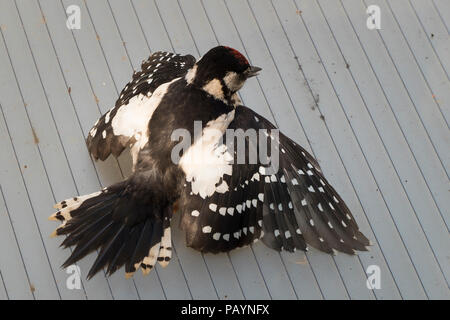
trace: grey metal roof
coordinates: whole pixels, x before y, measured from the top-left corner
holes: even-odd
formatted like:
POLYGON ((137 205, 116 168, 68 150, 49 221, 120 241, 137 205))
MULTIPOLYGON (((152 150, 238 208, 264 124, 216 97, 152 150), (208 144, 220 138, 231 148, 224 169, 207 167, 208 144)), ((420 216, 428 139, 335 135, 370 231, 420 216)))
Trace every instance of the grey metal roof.
POLYGON ((85 0, 1 0, 0 8, 0 299, 375 299, 449 299, 450 251, 448 227, 450 222, 449 170, 450 166, 450 139, 448 123, 450 116, 450 40, 449 36, 450 4, 449 0, 247 0, 85 0), (86 150, 84 138, 96 119, 110 108, 133 72, 152 51, 163 50, 200 55, 219 43, 234 47, 247 55, 251 63, 264 68, 259 77, 249 81, 241 93, 244 103, 276 123, 285 133, 308 149, 318 160, 325 174, 351 208, 362 230, 374 243, 370 251, 354 256, 329 256, 316 251, 279 254, 258 243, 250 247, 219 255, 201 254, 185 247, 183 235, 178 231, 174 236, 175 257, 166 269, 158 268, 146 278, 139 274, 127 281, 121 271, 107 279, 102 274, 86 282, 85 276, 96 255, 91 255, 81 261, 82 289, 69 290, 66 285, 68 274, 59 267, 69 254, 58 247, 61 240, 48 238, 56 225, 47 219, 55 202, 79 194, 90 193, 119 180, 130 171, 128 156, 93 164, 86 150), (81 30, 68 30, 65 8, 74 4, 81 8, 81 30), (381 30, 368 30, 366 7, 374 4, 381 8, 381 30), (378 265, 381 272, 381 289, 367 290, 367 267, 378 265))

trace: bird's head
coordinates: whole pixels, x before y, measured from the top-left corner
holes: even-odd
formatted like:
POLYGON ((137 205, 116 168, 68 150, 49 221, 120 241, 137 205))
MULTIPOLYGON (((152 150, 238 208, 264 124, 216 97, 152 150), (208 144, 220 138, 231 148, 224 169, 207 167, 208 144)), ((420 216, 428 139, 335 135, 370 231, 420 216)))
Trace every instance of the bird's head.
POLYGON ((257 75, 261 68, 250 65, 247 59, 237 50, 226 46, 218 46, 208 51, 201 59, 197 61, 193 68, 189 70, 186 76, 186 80, 189 84, 202 89, 216 98, 223 100, 227 100, 240 89, 241 89, 247 79, 257 75))

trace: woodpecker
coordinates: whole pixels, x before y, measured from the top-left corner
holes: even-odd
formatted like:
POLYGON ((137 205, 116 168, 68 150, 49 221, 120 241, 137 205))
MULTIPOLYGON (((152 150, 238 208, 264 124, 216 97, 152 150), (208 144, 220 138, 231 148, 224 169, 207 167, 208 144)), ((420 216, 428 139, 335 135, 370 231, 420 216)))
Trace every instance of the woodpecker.
POLYGON ((265 118, 243 105, 237 94, 248 78, 256 76, 261 68, 252 66, 241 53, 230 47, 220 46, 213 48, 197 61, 193 56, 161 52, 153 53, 122 91, 114 107, 100 118, 88 134, 87 147, 94 160, 104 160, 111 155, 118 157, 126 147, 130 147, 133 163, 133 171, 131 176, 98 192, 65 200, 55 205, 56 211, 49 219, 63 222, 52 235, 66 235, 62 247, 75 247, 63 268, 75 263, 94 250, 98 250, 98 255, 88 274, 88 279, 104 268, 109 276, 124 265, 126 277, 130 277, 139 269, 147 275, 157 262, 164 267, 170 262, 172 250, 170 221, 174 213, 181 215, 180 228, 186 232, 186 245, 202 252, 217 253, 248 245, 260 240, 269 247, 279 251, 307 250, 308 245, 330 254, 339 251, 354 255, 355 250, 366 250, 370 242, 360 231, 353 216, 343 200, 325 178, 318 163, 305 149, 278 131, 276 127, 265 118), (265 132, 253 139, 245 135, 243 162, 238 160, 242 155, 222 140, 230 130, 252 130, 265 132), (181 142, 172 136, 179 129, 195 138, 183 141, 188 146, 178 152, 179 158, 174 162, 174 151, 181 142), (252 150, 259 154, 263 140, 267 142, 271 151, 270 155, 252 162, 249 157, 252 150), (200 134, 196 133, 196 123, 201 125, 200 134))

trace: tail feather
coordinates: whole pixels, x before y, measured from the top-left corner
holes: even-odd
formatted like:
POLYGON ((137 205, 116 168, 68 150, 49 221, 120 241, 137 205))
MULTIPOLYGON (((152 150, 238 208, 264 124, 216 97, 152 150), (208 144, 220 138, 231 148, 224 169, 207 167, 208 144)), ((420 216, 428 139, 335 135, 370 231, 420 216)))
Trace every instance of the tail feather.
POLYGON ((160 251, 157 260, 163 268, 167 266, 171 259, 172 254, 171 237, 171 230, 170 225, 172 216, 172 212, 171 207, 165 210, 163 222, 163 234, 161 240, 160 251))
POLYGON ((153 233, 151 243, 154 244, 150 249, 147 254, 143 259, 140 264, 141 264, 142 271, 144 275, 147 275, 154 267, 156 265, 157 259, 160 253, 161 248, 162 234, 162 227, 163 225, 161 221, 157 221, 160 223, 158 225, 154 225, 153 233))
POLYGON ((161 245, 159 255, 157 259, 159 263, 162 267, 166 267, 170 261, 171 259, 172 254, 171 239, 171 231, 170 227, 166 227, 168 228, 164 229, 164 234, 161 241, 161 245))
POLYGON ((124 263, 126 275, 133 275, 136 270, 136 264, 138 268, 140 263, 139 259, 134 258, 133 255, 135 250, 138 245, 139 239, 142 233, 143 228, 145 223, 140 223, 142 224, 137 225, 132 228, 126 241, 127 243, 126 250, 124 250, 122 260, 124 263))
POLYGON ((98 247, 101 242, 105 232, 107 232, 109 227, 114 223, 111 221, 105 225, 100 231, 96 231, 92 238, 87 236, 83 238, 76 245, 76 247, 69 258, 63 263, 63 267, 66 268, 71 265, 75 263, 94 250, 98 247))
POLYGON ((83 196, 71 198, 58 203, 54 207, 59 210, 57 211, 49 217, 49 220, 58 221, 67 221, 71 219, 76 216, 78 212, 86 210, 88 208, 92 208, 96 205, 110 199, 116 195, 107 193, 107 188, 102 191, 83 196))
POLYGON ((109 276, 123 266, 125 266, 126 277, 131 277, 137 269, 142 268, 144 275, 149 273, 158 260, 162 266, 168 265, 171 255, 171 243, 170 228, 171 206, 161 209, 156 205, 146 202, 140 202, 129 190, 125 181, 98 192, 65 200, 54 206, 59 210, 48 219, 61 221, 62 223, 52 235, 67 235, 62 244, 64 248, 76 246, 69 258, 64 262, 63 267, 67 267, 75 263, 93 251, 99 250, 98 256, 88 273, 88 280, 104 268, 109 276))
MULTIPOLYGON (((105 255, 108 262, 105 262, 101 265, 107 265, 107 269, 106 273, 110 276, 111 275, 120 268, 121 264, 118 263, 119 259, 122 255, 122 253, 124 250, 126 246, 126 242, 118 240, 117 242, 114 242, 119 245, 111 252, 115 252, 116 253, 112 254, 105 255)), ((88 276, 89 278, 93 276, 94 274, 102 268, 100 266, 97 270, 97 271, 93 270, 92 269, 92 274, 91 276, 91 271, 88 276)))
POLYGON ((70 220, 66 222, 63 228, 59 228, 57 232, 58 235, 68 235, 68 237, 63 241, 62 246, 66 248, 74 245, 81 241, 86 241, 88 236, 94 236, 99 230, 103 228, 105 224, 111 221, 111 208, 103 208, 106 209, 102 211, 98 210, 92 211, 87 211, 86 214, 77 219, 70 220))
POLYGON ((94 193, 82 196, 67 199, 58 203, 54 205, 54 208, 59 210, 66 209, 73 209, 71 208, 76 209, 75 206, 78 207, 85 201, 90 198, 95 199, 95 197, 101 193, 101 191, 99 191, 94 193))
POLYGON ((143 274, 146 275, 153 269, 156 263, 160 249, 160 243, 158 242, 150 249, 147 255, 143 260, 141 264, 143 274))
MULTIPOLYGON (((122 245, 123 247, 123 242, 120 240, 123 240, 125 233, 123 232, 126 226, 122 224, 119 229, 102 248, 97 257, 94 263, 91 268, 87 277, 89 279, 91 278, 106 265, 111 265, 114 261, 114 257, 111 252, 117 253, 122 245)), ((108 272, 111 270, 108 268, 108 272)))
POLYGON ((125 269, 127 273, 134 273, 140 266, 141 262, 145 255, 148 251, 150 246, 150 242, 154 226, 149 219, 147 219, 144 224, 141 230, 140 234, 133 252, 131 256, 126 265, 125 269))

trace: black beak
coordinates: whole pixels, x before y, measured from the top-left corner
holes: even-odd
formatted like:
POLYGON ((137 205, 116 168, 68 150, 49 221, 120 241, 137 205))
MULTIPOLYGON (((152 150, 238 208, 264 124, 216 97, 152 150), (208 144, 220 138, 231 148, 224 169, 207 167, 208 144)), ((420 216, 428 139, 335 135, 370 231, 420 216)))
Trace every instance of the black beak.
POLYGON ((262 68, 254 66, 250 66, 246 71, 245 73, 246 73, 247 78, 253 77, 259 74, 257 73, 262 70, 262 68))

